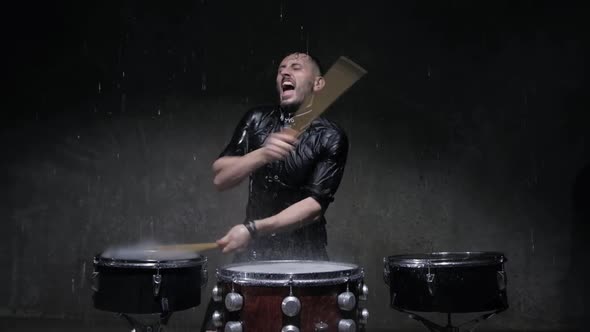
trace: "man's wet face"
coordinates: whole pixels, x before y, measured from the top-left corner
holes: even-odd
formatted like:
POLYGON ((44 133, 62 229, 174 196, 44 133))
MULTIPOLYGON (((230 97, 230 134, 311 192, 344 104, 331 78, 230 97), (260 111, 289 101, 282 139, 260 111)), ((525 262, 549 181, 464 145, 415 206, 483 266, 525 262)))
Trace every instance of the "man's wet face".
POLYGON ((281 107, 291 109, 296 109, 302 104, 306 97, 312 94, 314 82, 319 73, 316 66, 308 55, 301 53, 295 53, 286 57, 279 66, 276 80, 280 103, 281 107))

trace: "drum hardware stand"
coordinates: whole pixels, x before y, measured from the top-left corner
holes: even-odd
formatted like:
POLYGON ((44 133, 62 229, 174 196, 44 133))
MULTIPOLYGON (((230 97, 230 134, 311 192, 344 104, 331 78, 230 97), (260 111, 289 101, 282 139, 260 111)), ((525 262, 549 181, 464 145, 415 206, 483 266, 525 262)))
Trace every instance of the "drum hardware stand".
POLYGON ((117 315, 123 318, 128 322, 132 332, 165 332, 165 327, 173 312, 166 312, 160 314, 160 318, 158 322, 156 322, 149 324, 144 323, 140 321, 136 318, 130 316, 130 315, 123 313, 118 313, 117 315))
POLYGON ((479 323, 490 318, 499 313, 505 310, 505 308, 489 313, 484 314, 466 322, 458 326, 453 326, 451 323, 451 313, 447 313, 447 325, 445 326, 439 325, 423 317, 418 315, 401 309, 396 309, 402 312, 409 314, 409 317, 418 321, 422 323, 432 332, 459 332, 464 331, 469 332, 473 332, 479 323), (471 328, 461 329, 461 327, 466 326, 472 324, 474 325, 471 328))
POLYGON ((131 332, 164 332, 167 324, 173 313, 172 311, 169 311, 168 298, 161 298, 161 307, 162 311, 159 316, 159 320, 150 324, 146 324, 131 316, 127 314, 123 313, 118 313, 117 315, 125 319, 129 324, 131 328, 131 332))

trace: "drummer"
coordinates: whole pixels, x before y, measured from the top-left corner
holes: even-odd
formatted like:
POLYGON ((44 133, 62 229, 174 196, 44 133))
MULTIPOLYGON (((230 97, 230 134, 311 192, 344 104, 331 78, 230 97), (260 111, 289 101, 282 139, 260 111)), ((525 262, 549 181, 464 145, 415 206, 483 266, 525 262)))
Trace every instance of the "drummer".
POLYGON ((275 259, 328 259, 326 248, 327 240, 325 212, 332 201, 342 179, 348 152, 348 141, 345 132, 334 123, 323 117, 316 118, 310 126, 297 136, 293 129, 286 129, 294 120, 295 113, 306 98, 323 89, 326 83, 319 62, 308 53, 292 53, 285 57, 279 65, 276 77, 276 87, 279 99, 278 105, 255 107, 246 112, 238 124, 228 144, 212 166, 214 173, 214 185, 221 191, 233 188, 249 177, 249 195, 244 222, 234 226, 216 242, 224 253, 236 253, 234 261, 270 260, 275 259))

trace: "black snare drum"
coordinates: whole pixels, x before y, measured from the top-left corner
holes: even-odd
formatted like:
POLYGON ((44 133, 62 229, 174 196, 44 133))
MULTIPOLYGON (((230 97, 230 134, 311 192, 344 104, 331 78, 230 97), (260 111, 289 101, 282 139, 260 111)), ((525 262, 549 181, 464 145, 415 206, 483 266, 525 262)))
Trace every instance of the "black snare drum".
POLYGON ((411 255, 397 255, 384 258, 384 279, 390 288, 390 305, 396 309, 428 312, 459 313, 505 310, 508 306, 506 288, 507 282, 504 267, 505 257, 502 253, 492 252, 435 252, 435 253, 411 255))
POLYGON ((94 292, 93 297, 94 305, 97 309, 121 313, 145 314, 150 313, 165 313, 187 309, 200 304, 201 288, 207 283, 206 257, 193 252, 174 250, 164 250, 136 247, 134 248, 116 248, 108 250, 95 257, 94 261, 93 288, 94 292))

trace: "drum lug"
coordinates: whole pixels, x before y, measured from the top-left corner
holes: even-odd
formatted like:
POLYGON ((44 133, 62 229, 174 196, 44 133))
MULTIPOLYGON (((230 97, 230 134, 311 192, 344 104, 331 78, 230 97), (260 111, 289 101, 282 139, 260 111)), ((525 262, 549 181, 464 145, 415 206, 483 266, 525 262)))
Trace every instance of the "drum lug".
POLYGON ((300 332, 300 330, 297 326, 291 325, 286 325, 288 326, 284 326, 281 330, 281 332, 300 332))
POLYGON ((368 309, 364 308, 359 312, 359 324, 361 325, 365 325, 368 323, 369 313, 368 309))
POLYGON ((345 311, 349 311, 355 308, 356 304, 356 300, 355 296, 352 292, 348 291, 341 293, 338 297, 337 301, 340 309, 345 311))
POLYGON ((153 293, 154 297, 155 297, 159 296, 160 290, 161 281, 162 277, 159 273, 159 271, 158 270, 157 274, 153 275, 153 293))
POLYGON ((91 278, 91 288, 94 292, 98 292, 99 290, 99 275, 100 273, 95 271, 95 272, 92 273, 91 278))
POLYGON ((239 293, 233 292, 231 292, 226 295, 225 300, 225 305, 227 310, 231 312, 233 312, 241 310, 243 305, 243 297, 239 293))
POLYGON ((161 306, 162 312, 169 312, 169 302, 167 298, 165 297, 164 296, 161 300, 161 306))
POLYGON ((223 314, 219 311, 215 310, 212 315, 211 317, 211 321, 214 326, 218 328, 222 327, 224 323, 224 319, 223 314))
POLYGON ((207 264, 206 260, 203 264, 201 272, 201 285, 199 286, 203 287, 207 285, 208 281, 208 271, 207 264))
POLYGON ((363 282, 362 281, 359 285, 359 290, 358 288, 359 294, 359 300, 366 301, 368 297, 369 291, 369 289, 367 285, 363 282))
POLYGON ((221 302, 223 297, 222 290, 220 286, 219 285, 215 285, 212 290, 212 298, 214 302, 221 302))
POLYGON ((284 298, 281 304, 281 307, 284 314, 289 317, 294 317, 299 314, 301 307, 301 303, 299 299, 296 297, 291 295, 284 298))
POLYGON ((341 319, 338 323, 338 332, 356 332, 356 323, 351 319, 341 319))
POLYGON ((506 289, 507 283, 506 275, 504 271, 497 271, 497 281, 499 290, 501 290, 501 291, 506 289))
POLYGON ((225 327, 224 332, 242 332, 242 323, 237 321, 230 321, 229 323, 228 321, 225 327))
POLYGON ((433 273, 427 273, 426 278, 427 276, 427 283, 429 294, 433 297, 436 290, 435 276, 437 276, 433 273))

